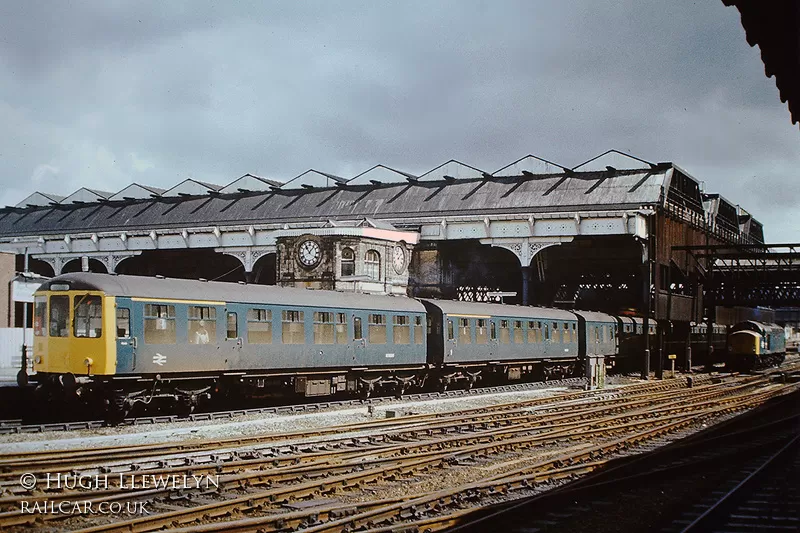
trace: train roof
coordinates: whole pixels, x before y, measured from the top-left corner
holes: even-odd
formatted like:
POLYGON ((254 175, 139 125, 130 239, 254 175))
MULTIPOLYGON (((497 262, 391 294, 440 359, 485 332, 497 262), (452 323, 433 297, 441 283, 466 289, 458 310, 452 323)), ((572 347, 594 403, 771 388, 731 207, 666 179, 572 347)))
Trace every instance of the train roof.
POLYGON ((71 273, 55 277, 42 284, 39 290, 49 290, 53 284, 68 283, 71 290, 96 290, 112 296, 151 298, 170 300, 191 300, 283 305, 294 305, 306 307, 347 308, 369 310, 402 311, 421 313, 425 312, 424 306, 414 299, 402 296, 373 295, 322 290, 313 290, 261 285, 165 278, 87 273, 71 273))
POLYGON ((587 321, 594 322, 611 322, 616 323, 616 318, 613 316, 605 313, 593 311, 574 310, 573 313, 582 317, 587 321))
POLYGON ((539 307, 506 305, 493 303, 473 302, 468 302, 448 300, 420 299, 438 308, 444 313, 450 315, 474 315, 497 316, 536 319, 576 320, 576 316, 572 313, 564 310, 539 307))
POLYGON ((755 330, 762 334, 768 331, 774 330, 778 329, 783 330, 783 328, 776 324, 759 322, 751 320, 747 320, 736 324, 732 327, 732 331, 755 330))

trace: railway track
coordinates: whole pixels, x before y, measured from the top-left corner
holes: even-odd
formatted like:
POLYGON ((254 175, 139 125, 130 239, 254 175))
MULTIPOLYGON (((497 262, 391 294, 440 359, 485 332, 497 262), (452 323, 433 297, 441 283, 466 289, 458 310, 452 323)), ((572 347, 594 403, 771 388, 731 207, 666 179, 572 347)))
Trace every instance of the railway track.
POLYGON ((767 528, 791 531, 800 528, 800 489, 797 482, 800 477, 800 431, 787 432, 785 444, 773 453, 767 452, 766 457, 760 457, 744 471, 748 475, 728 491, 723 491, 722 495, 713 494, 710 502, 702 500, 700 504, 709 506, 703 513, 680 531, 684 533, 716 530, 735 531, 761 531, 767 528))
POLYGON ((499 504, 463 519, 453 532, 474 533, 485 531, 487 526, 512 533, 534 530, 543 532, 556 531, 592 532, 642 530, 670 533, 705 531, 796 531, 800 522, 800 489, 796 483, 800 472, 800 391, 794 392, 774 399, 744 415, 733 418, 683 440, 617 461, 615 465, 580 480, 520 502, 499 504))
MULTIPOLYGON (((259 445, 281 441, 309 443, 313 439, 327 438, 338 433, 406 424, 420 424, 428 420, 447 418, 459 420, 465 417, 484 413, 484 407, 451 412, 406 416, 397 418, 377 420, 373 419, 365 422, 312 430, 271 435, 190 441, 99 447, 83 450, 41 450, 17 453, 0 453, 0 476, 35 469, 75 467, 84 464, 103 464, 110 461, 130 461, 138 457, 180 455, 185 458, 188 454, 209 449, 217 452, 229 448, 259 445)), ((495 405, 492 412, 529 408, 551 404, 554 409, 561 408, 564 402, 577 401, 595 402, 595 406, 605 398, 625 397, 643 393, 647 394, 685 388, 684 382, 674 381, 650 382, 613 390, 575 391, 564 392, 548 397, 495 405)), ((723 378, 702 377, 696 383, 699 388, 703 383, 722 382, 723 378)))
POLYGON ((20 501, 88 499, 147 502, 154 514, 88 527, 84 531, 147 531, 163 527, 182 527, 211 531, 282 530, 303 527, 305 531, 339 531, 351 527, 382 528, 403 524, 437 531, 460 520, 468 508, 508 493, 534 490, 538 484, 568 478, 599 468, 613 456, 634 446, 756 405, 797 385, 773 383, 768 375, 723 380, 699 377, 693 389, 678 380, 640 384, 617 390, 569 392, 552 397, 485 408, 383 420, 284 436, 265 436, 211 443, 186 443, 0 456, 0 466, 3 470, 0 527, 43 526, 77 529, 93 518, 57 515, 29 515, 19 512, 20 501), (18 492, 12 485, 22 466, 39 475, 58 471, 84 475, 145 473, 155 475, 218 475, 219 484, 194 494, 163 487, 132 491, 110 483, 105 492, 81 491, 18 492), (448 491, 419 489, 419 479, 451 476, 465 467, 472 472, 448 491), (407 486, 393 497, 375 499, 375 489, 402 481, 407 486), (318 502, 307 509, 301 505, 303 500, 325 498, 341 493, 341 500, 335 503, 318 502), (299 508, 288 510, 280 504, 291 503, 299 508))
MULTIPOLYGON (((233 419, 238 417, 271 414, 301 413, 316 412, 329 409, 378 404, 397 401, 397 396, 378 396, 367 399, 353 399, 245 409, 238 409, 195 413, 184 416, 176 415, 162 415, 125 418, 118 426, 144 426, 164 423, 221 421, 233 419)), ((408 394, 401 397, 405 401, 418 401, 507 392, 517 392, 565 386, 577 386, 585 383, 585 378, 568 378, 559 380, 467 389, 458 389, 441 392, 432 392, 408 394)), ((6 434, 37 433, 53 431, 70 431, 96 429, 108 426, 107 422, 100 420, 76 420, 27 424, 23 418, 12 419, 0 420, 0 435, 6 434)))

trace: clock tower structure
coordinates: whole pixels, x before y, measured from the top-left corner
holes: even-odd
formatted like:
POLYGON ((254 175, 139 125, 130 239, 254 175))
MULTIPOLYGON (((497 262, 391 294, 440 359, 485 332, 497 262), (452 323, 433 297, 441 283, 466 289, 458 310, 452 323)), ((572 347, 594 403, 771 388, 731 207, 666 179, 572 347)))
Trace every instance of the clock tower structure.
POLYGON ((415 232, 401 231, 387 224, 381 224, 367 219, 361 223, 347 226, 338 224, 311 230, 298 231, 296 235, 281 236, 277 240, 277 281, 279 285, 312 289, 403 295, 407 293, 409 270, 414 245, 418 242, 419 234, 415 232))

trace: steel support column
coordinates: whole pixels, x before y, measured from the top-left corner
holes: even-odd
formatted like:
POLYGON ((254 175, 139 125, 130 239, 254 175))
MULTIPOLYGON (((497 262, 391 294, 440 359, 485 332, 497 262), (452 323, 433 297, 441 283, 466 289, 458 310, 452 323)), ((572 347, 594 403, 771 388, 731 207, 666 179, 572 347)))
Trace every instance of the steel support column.
POLYGON ((531 268, 530 266, 521 266, 522 282, 522 305, 526 306, 529 305, 529 292, 530 288, 531 268))
POLYGON ((713 353, 713 324, 716 318, 716 314, 714 292, 714 261, 712 258, 708 263, 708 267, 706 281, 704 304, 706 307, 706 324, 707 328, 706 341, 706 345, 707 363, 713 364, 715 356, 713 353))
POLYGON ((644 308, 643 331, 645 342, 644 358, 641 376, 642 379, 648 380, 650 371, 650 340, 649 329, 651 310, 651 292, 652 270, 652 216, 646 216, 647 232, 647 238, 645 242, 645 260, 643 266, 643 288, 644 308))

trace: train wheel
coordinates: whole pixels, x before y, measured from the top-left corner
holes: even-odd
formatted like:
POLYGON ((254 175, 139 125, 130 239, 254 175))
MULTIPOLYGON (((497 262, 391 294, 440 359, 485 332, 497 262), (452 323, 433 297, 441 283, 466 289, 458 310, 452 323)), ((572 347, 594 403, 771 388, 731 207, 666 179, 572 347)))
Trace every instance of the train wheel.
POLYGON ((56 387, 51 381, 45 381, 36 386, 34 391, 35 407, 33 418, 36 420, 49 420, 47 421, 57 420, 63 415, 62 410, 63 403, 61 399, 60 391, 56 387))
POLYGON ((110 425, 117 425, 124 421, 129 415, 131 410, 131 406, 124 395, 118 394, 114 394, 107 400, 105 421, 110 425))
POLYGON ((178 402, 178 406, 177 411, 182 416, 187 417, 194 413, 199 403, 198 397, 194 394, 182 397, 178 402))
POLYGON ((359 382, 358 397, 363 400, 369 399, 374 389, 373 388, 373 384, 363 380, 359 382))

